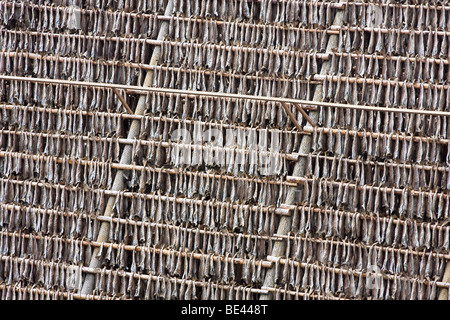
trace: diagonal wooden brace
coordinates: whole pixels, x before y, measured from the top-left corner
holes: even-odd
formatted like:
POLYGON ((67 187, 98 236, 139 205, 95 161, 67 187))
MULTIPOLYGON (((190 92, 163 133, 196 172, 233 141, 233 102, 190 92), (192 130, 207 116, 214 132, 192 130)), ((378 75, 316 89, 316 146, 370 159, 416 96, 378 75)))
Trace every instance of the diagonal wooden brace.
POLYGON ((291 111, 288 105, 284 102, 280 102, 282 106, 295 126, 301 133, 303 130, 302 126, 300 125, 294 115, 291 111))
POLYGON ((294 103, 294 105, 298 111, 302 114, 303 118, 305 118, 308 123, 313 127, 317 126, 316 125, 314 122, 308 115, 304 109, 300 104, 294 103))
POLYGON ((116 94, 118 98, 121 102, 129 114, 134 114, 134 113, 129 106, 125 100, 119 92, 118 89, 113 87, 112 89, 115 94, 116 94))

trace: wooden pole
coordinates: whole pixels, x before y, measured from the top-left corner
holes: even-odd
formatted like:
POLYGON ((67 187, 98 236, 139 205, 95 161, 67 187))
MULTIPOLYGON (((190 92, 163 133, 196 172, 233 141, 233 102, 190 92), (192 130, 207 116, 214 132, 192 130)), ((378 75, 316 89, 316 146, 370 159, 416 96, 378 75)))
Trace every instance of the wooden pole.
MULTIPOLYGON (((90 294, 93 292, 95 284, 95 274, 87 274, 82 287, 81 294, 90 294)), ((112 190, 115 191, 122 191, 125 187, 124 178, 122 170, 118 170, 114 179, 112 190)), ((141 129, 139 120, 132 120, 128 134, 128 139, 134 139, 139 136, 141 129)), ((97 240, 99 242, 106 242, 109 235, 110 224, 105 222, 101 224, 97 240)), ((101 267, 104 257, 104 253, 97 259, 99 248, 96 248, 93 253, 89 266, 91 268, 97 268, 101 267)), ((120 161, 121 164, 130 164, 132 156, 132 145, 127 145, 124 148, 120 161)), ((161 47, 159 46, 154 48, 149 65, 158 65, 161 57, 161 47)), ((145 96, 141 96, 138 101, 136 109, 134 113, 138 115, 143 115, 146 109, 145 96)), ((112 217, 115 199, 111 196, 108 200, 103 216, 112 217)), ((169 23, 165 21, 161 24, 158 36, 158 40, 164 39, 168 33, 169 23)), ((153 81, 154 71, 152 70, 147 72, 144 82, 144 87, 150 87, 153 81)), ((171 14, 173 7, 173 1, 170 0, 167 5, 165 13, 167 15, 171 14)))
MULTIPOLYGON (((290 231, 292 227, 292 216, 281 216, 277 233, 279 235, 287 235, 290 231)), ((276 257, 282 257, 285 253, 287 242, 285 241, 277 241, 272 248, 271 256, 276 257)), ((275 268, 273 267, 267 270, 264 282, 262 287, 274 287, 275 283, 275 268)), ((293 172, 293 176, 303 176, 305 171, 307 162, 305 158, 300 158, 295 165, 293 172)), ((300 153, 307 154, 311 152, 311 143, 312 137, 304 135, 302 139, 300 147, 300 153)), ((288 191, 285 203, 289 205, 298 202, 297 195, 297 187, 291 187, 288 191)), ((318 85, 315 89, 313 101, 316 103, 320 103, 323 99, 323 90, 321 85, 318 85)), ((338 46, 338 36, 330 36, 327 47, 327 52, 330 52, 338 46)), ((322 64, 321 74, 325 75, 329 72, 331 65, 331 61, 327 61, 322 64)), ((334 25, 342 25, 343 17, 343 10, 336 13, 334 25)), ((260 300, 272 300, 272 293, 260 295, 260 300)), ((315 111, 310 114, 311 121, 317 120, 319 112, 315 111)), ((305 126, 306 129, 309 126, 305 126)))

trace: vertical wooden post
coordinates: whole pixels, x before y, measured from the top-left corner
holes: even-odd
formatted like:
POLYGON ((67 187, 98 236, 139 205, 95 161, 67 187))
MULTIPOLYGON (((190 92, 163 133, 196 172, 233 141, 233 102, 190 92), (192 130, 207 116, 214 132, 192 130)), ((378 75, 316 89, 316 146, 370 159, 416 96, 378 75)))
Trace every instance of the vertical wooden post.
MULTIPOLYGON (((90 294, 93 292, 95 284, 95 274, 87 274, 82 285, 81 294, 90 294)), ((123 174, 123 170, 118 170, 114 179, 112 190, 115 191, 122 191, 125 187, 123 174)), ((97 239, 98 242, 108 242, 110 224, 107 222, 103 222, 100 227, 99 233, 97 239)), ((93 253, 89 266, 93 268, 100 268, 103 262, 104 254, 99 255, 99 248, 96 248, 93 253)), ((139 136, 141 128, 140 127, 140 120, 133 120, 131 124, 127 137, 129 139, 134 139, 139 136)), ((120 164, 131 164, 132 145, 126 145, 121 155, 120 164)), ((153 51, 150 62, 150 65, 158 65, 161 57, 161 46, 156 46, 153 51)), ((143 115, 146 108, 145 101, 147 96, 143 95, 139 99, 134 114, 139 115, 143 115)), ((168 32, 169 22, 164 20, 161 24, 158 36, 158 40, 162 40, 167 36, 168 32)), ((115 198, 109 197, 105 209, 104 216, 108 217, 112 216, 115 200, 115 198)), ((154 70, 149 70, 146 75, 143 86, 148 87, 153 83, 154 70)), ((173 7, 173 1, 170 0, 167 5, 165 12, 166 17, 167 16, 171 15, 173 7)))

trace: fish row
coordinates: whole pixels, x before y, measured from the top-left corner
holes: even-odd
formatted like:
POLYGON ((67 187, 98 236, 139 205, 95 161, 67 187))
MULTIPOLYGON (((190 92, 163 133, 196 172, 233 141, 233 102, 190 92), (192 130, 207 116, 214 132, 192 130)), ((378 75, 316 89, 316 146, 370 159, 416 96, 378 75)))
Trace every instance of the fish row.
POLYGON ((449 34, 440 32, 436 30, 409 30, 405 34, 404 30, 398 29, 386 29, 370 27, 371 28, 355 28, 343 27, 339 29, 339 44, 337 50, 339 52, 357 52, 373 54, 377 53, 395 56, 399 55, 411 57, 434 57, 447 58, 449 53, 448 38, 449 34))
MULTIPOLYGON (((230 1, 220 0, 194 1, 176 0, 173 4, 172 15, 181 14, 188 17, 194 16, 204 18, 210 17, 225 20, 240 20, 261 21, 265 23, 299 23, 303 25, 309 25, 313 24, 325 27, 332 24, 336 10, 330 3, 307 0, 289 0, 276 2, 269 0, 260 1, 238 0, 230 1)), ((94 12, 103 11, 107 12, 112 11, 121 10, 125 12, 135 11, 139 9, 141 13, 146 12, 164 12, 168 2, 167 0, 152 0, 128 1, 124 0, 118 1, 98 1, 94 4, 91 2, 77 2, 70 4, 66 2, 57 1, 58 14, 62 20, 66 13, 64 11, 72 7, 85 9, 80 12, 92 11, 94 12), (102 7, 104 10, 97 10, 102 7)), ((22 11, 26 11, 21 7, 37 7, 37 3, 33 1, 33 4, 22 5, 19 1, 15 10, 19 7, 22 11)), ((4 23, 10 22, 12 18, 5 18, 4 23)), ((46 13, 47 19, 44 20, 50 20, 50 13, 46 13)), ((110 19, 107 23, 114 24, 114 20, 110 19)), ((24 13, 19 16, 23 19, 24 13)), ((56 17, 57 13, 52 13, 56 17)))
POLYGON ((403 252, 396 250, 392 247, 381 246, 380 244, 371 244, 351 242, 344 241, 335 243, 331 240, 304 238, 294 236, 294 240, 290 240, 289 244, 286 249, 286 256, 288 260, 278 266, 283 282, 287 281, 287 273, 292 260, 302 262, 308 262, 317 261, 324 265, 333 266, 340 266, 344 268, 361 271, 370 271, 371 269, 378 268, 384 273, 393 275, 397 274, 412 277, 419 277, 423 279, 430 279, 439 280, 443 273, 445 268, 445 258, 439 257, 436 253, 423 251, 421 252, 408 249, 403 252))
POLYGON ((314 48, 324 52, 328 34, 325 30, 317 29, 308 29, 305 27, 293 27, 288 28, 282 24, 259 24, 255 23, 251 24, 238 20, 216 20, 208 18, 204 20, 200 20, 194 17, 189 18, 177 16, 171 16, 168 33, 168 38, 176 39, 182 42, 186 42, 199 41, 205 43, 214 43, 220 46, 244 46, 267 48, 272 47, 278 49, 296 49, 308 51, 314 48))
POLYGON ((0 29, 0 37, 1 49, 5 52, 30 52, 36 54, 54 55, 60 57, 74 57, 101 60, 125 61, 131 63, 148 63, 152 48, 145 40, 134 38, 123 38, 119 39, 110 37, 101 37, 69 34, 65 33, 37 33, 37 32, 6 29, 0 29))
POLYGON ((416 138, 413 136, 404 134, 382 133, 380 129, 378 135, 368 131, 356 132, 352 130, 334 130, 322 127, 314 127, 312 138, 312 148, 313 152, 324 152, 338 156, 349 157, 356 159, 360 158, 365 159, 384 159, 388 158, 405 162, 414 162, 418 163, 425 162, 433 163, 437 164, 450 163, 450 150, 447 146, 449 141, 431 137, 425 138, 416 138))
POLYGON ((312 179, 308 179, 304 182, 303 199, 306 203, 331 206, 344 209, 351 211, 368 212, 379 214, 386 214, 395 215, 412 219, 426 219, 429 221, 436 221, 449 218, 450 202, 450 196, 447 192, 417 191, 407 188, 399 189, 366 185, 360 186, 356 183, 352 183, 328 181, 325 177, 317 180, 314 175, 312 179))
MULTIPOLYGON (((5 232, 1 241, 2 245, 2 254, 9 254, 23 257, 32 254, 30 247, 37 246, 40 255, 36 258, 59 260, 66 260, 73 257, 65 251, 70 249, 73 254, 74 245, 79 247, 75 250, 85 250, 99 247, 100 254, 107 252, 106 256, 117 255, 118 248, 115 243, 130 243, 125 251, 136 250, 153 252, 155 248, 164 249, 166 254, 176 250, 180 252, 190 251, 205 254, 224 255, 228 254, 237 259, 234 263, 240 263, 240 259, 255 258, 262 259, 271 250, 274 239, 245 233, 238 234, 210 229, 199 230, 195 228, 164 223, 159 225, 152 222, 139 222, 127 219, 108 219, 108 234, 107 243, 89 243, 97 238, 100 225, 106 220, 92 215, 35 208, 3 205, 0 209, 0 223, 5 232), (26 231, 32 232, 37 237, 33 238, 27 235, 26 231), (52 254, 52 247, 56 250, 52 254), (37 244, 29 242, 34 240, 37 244), (42 248, 46 249, 45 253, 42 248)), ((252 223, 259 224, 258 219, 263 219, 269 218, 264 216, 254 216, 252 223)), ((199 255, 195 255, 194 259, 199 259, 199 255)))
MULTIPOLYGON (((274 207, 226 202, 210 199, 190 199, 151 193, 147 194, 118 192, 113 203, 113 215, 120 218, 137 217, 143 220, 149 219, 160 223, 170 221, 184 222, 196 226, 200 224, 212 229, 217 228, 227 228, 231 230, 245 230, 249 233, 273 234, 278 220, 274 207), (136 197, 136 201, 131 200, 136 197)), ((26 182, 22 184, 15 181, 1 179, 0 186, 2 193, 1 202, 12 204, 26 203, 43 209, 68 210, 74 212, 103 213, 107 202, 109 198, 105 196, 105 190, 89 188, 79 189, 63 185, 55 185, 39 183, 26 182)), ((64 229, 60 225, 60 231, 64 229)), ((37 220, 31 220, 28 224, 32 222, 37 220)))
POLYGON ((184 66, 190 69, 194 68, 205 67, 211 69, 226 71, 232 70, 238 73, 250 73, 267 74, 273 76, 280 76, 289 75, 293 77, 308 77, 320 71, 321 60, 317 59, 315 52, 270 49, 264 50, 253 48, 220 46, 208 43, 178 42, 164 41, 161 45, 162 56, 166 58, 161 62, 168 65, 179 66, 184 66))
POLYGON ((24 52, 14 53, 2 52, 0 55, 0 73, 16 76, 32 76, 38 78, 69 79, 77 81, 94 82, 103 82, 132 85, 138 85, 142 84, 145 76, 143 68, 132 68, 130 64, 123 64, 119 61, 107 62, 103 61, 99 62, 92 59, 79 58, 73 57, 65 57, 38 55, 24 52))
POLYGON ((328 58, 331 62, 330 75, 357 76, 387 80, 396 79, 391 86, 404 81, 422 83, 426 84, 426 88, 434 88, 433 83, 446 83, 448 79, 448 66, 443 59, 436 59, 416 57, 412 59, 404 57, 383 56, 361 53, 363 54, 344 54, 334 52, 328 58))
POLYGON ((449 236, 450 230, 449 226, 440 226, 433 222, 421 222, 407 218, 401 219, 391 217, 381 217, 377 214, 366 214, 357 212, 343 211, 337 210, 330 207, 323 208, 307 207, 305 210, 303 205, 300 209, 295 211, 293 217, 293 232, 301 234, 330 238, 355 240, 363 242, 367 245, 371 245, 375 243, 382 245, 421 250, 433 248, 439 248, 445 252, 448 252, 450 244, 449 236))
POLYGON ((399 3, 384 0, 380 2, 366 2, 361 3, 349 1, 345 1, 343 22, 345 24, 364 27, 377 26, 386 28, 407 29, 421 29, 427 26, 441 30, 448 30, 450 27, 450 9, 444 5, 448 5, 448 1, 422 1, 410 0, 399 3))
MULTIPOLYGON (((212 146, 237 146, 241 148, 268 149, 284 153, 292 153, 297 151, 301 134, 294 131, 281 130, 269 128, 253 128, 240 125, 229 125, 223 122, 208 122, 185 119, 178 119, 162 117, 155 117, 151 115, 145 115, 140 118, 141 128, 140 139, 145 139, 159 141, 169 141, 178 142, 177 132, 184 135, 184 142, 198 144, 209 143, 214 136, 216 142, 212 146)), ((26 142, 33 136, 39 135, 39 131, 51 133, 55 131, 67 134, 71 136, 88 132, 90 136, 98 135, 105 137, 123 136, 123 127, 126 120, 125 114, 98 112, 89 112, 73 108, 73 106, 63 107, 56 109, 45 108, 34 106, 21 106, 0 104, 0 121, 4 129, 20 130, 21 142, 26 142)), ((5 147, 14 147, 14 143, 5 147)), ((20 150, 25 146, 19 145, 20 150)))
POLYGON ((69 263, 61 262, 48 262, 36 259, 20 259, 9 256, 5 256, 0 259, 0 279, 6 284, 10 284, 11 285, 16 282, 28 283, 32 284, 34 283, 47 289, 54 288, 64 288, 64 291, 71 291, 78 292, 81 288, 83 275, 80 267, 69 263))
MULTIPOLYGON (((235 145, 215 145, 211 143, 205 146, 200 143, 164 142, 149 140, 140 140, 134 139, 131 151, 134 162, 138 165, 149 165, 154 164, 160 167, 169 163, 190 167, 205 166, 222 170, 237 175, 241 173, 248 173, 252 175, 261 175, 270 176, 277 175, 283 172, 287 173, 290 168, 287 155, 280 152, 278 144, 274 146, 278 149, 271 150, 269 146, 258 146, 254 144, 250 144, 246 147, 235 145)), ((0 148, 10 151, 28 152, 35 155, 40 154, 70 158, 89 158, 95 160, 110 161, 118 161, 121 146, 118 138, 103 138, 96 136, 47 134, 42 132, 38 133, 0 130, 0 148)), ((28 161, 18 162, 18 166, 24 165, 31 169, 30 158, 28 161)), ((130 145, 130 139, 120 142, 130 145)), ((175 138, 178 140, 185 135, 175 138)), ((81 161, 78 165, 82 165, 81 161)))
MULTIPOLYGON (((3 150, 23 152, 28 152, 35 155, 50 155, 64 158, 68 165, 69 158, 88 158, 92 160, 97 160, 118 162, 120 155, 120 146, 118 138, 108 138, 92 137, 80 135, 65 135, 49 134, 41 132, 35 133, 30 132, 6 131, 0 130, 0 145, 3 150)), ((46 165, 43 158, 39 161, 28 157, 27 161, 17 163, 17 166, 24 167, 29 170, 37 170, 46 165), (36 164, 37 168, 34 168, 36 164)), ((157 162, 165 163, 165 155, 161 152, 150 147, 148 154, 148 160, 153 160, 157 157, 157 162)), ((161 144, 158 142, 158 149, 162 149, 161 144)), ((157 144, 153 141, 148 144, 157 144)))
MULTIPOLYGON (((182 118, 195 119, 200 118, 213 119, 230 123, 251 123, 256 126, 285 128, 292 125, 285 111, 277 103, 244 100, 240 99, 234 100, 219 99, 197 96, 183 99, 179 94, 154 93, 146 95, 146 112, 154 115, 175 116, 182 118)), ((67 108, 76 107, 82 110, 91 110, 115 112, 125 112, 124 107, 112 90, 101 88, 86 88, 71 86, 37 84, 26 81, 8 81, 0 80, 0 96, 2 101, 12 104, 26 105, 31 104, 39 106, 63 106, 67 108)), ((308 83, 299 83, 291 87, 299 94, 300 98, 307 99, 312 95, 313 90, 308 83)), ((297 115, 300 122, 305 122, 298 110, 292 107, 292 112, 297 115)), ((127 95, 128 104, 132 105, 137 99, 131 95, 127 95)), ((278 87, 274 86, 272 91, 281 89, 281 82, 278 87)), ((290 86, 285 86, 285 91, 291 90, 290 86)), ((263 83, 262 90, 268 89, 263 83)), ((233 91, 238 92, 237 87, 233 91)), ((235 82, 231 85, 236 86, 235 82)))
MULTIPOLYGON (((363 276, 351 271, 344 272, 342 268, 338 271, 332 267, 326 267, 315 264, 307 264, 303 273, 299 273, 300 268, 291 263, 285 272, 286 276, 284 279, 278 276, 277 280, 281 283, 277 288, 283 288, 289 285, 292 288, 297 288, 315 293, 320 293, 323 295, 333 295, 356 299, 401 300, 423 300, 434 299, 437 297, 438 289, 435 281, 424 282, 422 279, 396 276, 393 278, 388 278, 382 274, 378 274, 363 276)), ((278 295, 278 299, 285 299, 285 297, 278 295)))
POLYGON ((414 163, 407 164, 403 163, 370 161, 359 159, 355 160, 342 157, 334 157, 318 154, 308 154, 307 158, 305 176, 310 178, 313 174, 317 179, 323 178, 336 181, 343 181, 356 182, 361 186, 366 184, 370 185, 400 188, 411 188, 415 190, 450 190, 449 170, 445 167, 431 166, 427 167, 414 163))
MULTIPOLYGON (((87 115, 85 111, 75 108, 71 105, 66 107, 61 105, 54 109, 27 105, 22 106, 16 105, 6 105, 4 104, 0 106, 0 121, 3 129, 11 129, 21 131, 23 135, 40 132, 58 132, 72 135, 77 134, 88 133, 91 135, 101 135, 102 137, 123 136, 123 128, 125 120, 122 114, 113 112, 109 113, 101 112, 94 112, 87 115)), ((152 140, 157 138, 151 136, 152 140)), ((28 139, 23 137, 24 141, 28 139)))
POLYGON ((449 126, 449 117, 442 115, 429 115, 414 113, 389 112, 370 110, 352 110, 343 108, 325 107, 319 106, 318 124, 328 131, 332 128, 344 128, 341 130, 349 130, 349 134, 353 135, 357 134, 354 130, 361 132, 367 131, 363 135, 370 135, 379 136, 383 139, 386 135, 397 139, 399 135, 404 137, 405 135, 409 136, 414 135, 426 140, 434 141, 445 144, 446 140, 450 135, 447 131, 449 126))
MULTIPOLYGON (((276 180, 262 180, 240 176, 235 176, 195 171, 172 171, 164 168, 156 169, 151 166, 143 166, 138 168, 126 169, 123 173, 126 185, 132 190, 138 190, 142 192, 154 192, 159 191, 163 194, 180 196, 185 194, 188 198, 199 197, 212 197, 218 200, 245 203, 257 202, 264 205, 281 205, 287 192, 287 186, 282 182, 278 184, 276 180)), ((1 176, 19 178, 25 181, 39 179, 51 183, 106 188, 111 187, 114 175, 117 169, 113 168, 110 162, 106 162, 73 160, 69 162, 67 158, 61 158, 41 156, 41 160, 34 160, 32 156, 28 154, 8 152, 5 156, 0 158, 1 176)))
MULTIPOLYGON (((76 31, 81 31, 85 34, 92 32, 97 35, 102 34, 108 35, 139 36, 148 36, 155 39, 159 29, 155 11, 145 17, 141 15, 131 14, 122 10, 113 11, 107 10, 80 10, 80 6, 73 3, 67 6, 55 6, 50 3, 35 4, 29 1, 18 1, 13 3, 6 1, 1 1, 0 6, 2 21, 2 25, 10 28, 14 25, 20 26, 24 29, 33 30, 40 32, 47 31, 63 31, 67 30, 76 31)), ((158 10, 159 14, 164 12, 158 10)))

